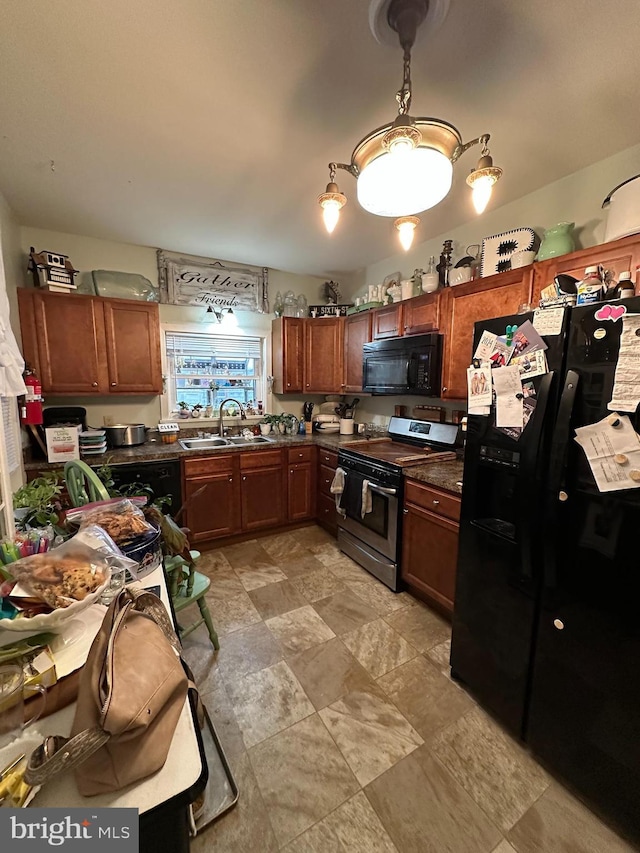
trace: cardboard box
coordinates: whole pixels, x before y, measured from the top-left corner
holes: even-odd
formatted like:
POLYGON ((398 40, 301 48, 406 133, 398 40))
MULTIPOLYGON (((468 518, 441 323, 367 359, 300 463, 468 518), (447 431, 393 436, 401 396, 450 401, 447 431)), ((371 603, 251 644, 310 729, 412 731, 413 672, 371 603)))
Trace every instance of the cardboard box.
POLYGON ((54 463, 80 459, 79 446, 79 431, 78 427, 72 427, 58 426, 45 429, 46 436, 47 454, 48 461, 54 463))

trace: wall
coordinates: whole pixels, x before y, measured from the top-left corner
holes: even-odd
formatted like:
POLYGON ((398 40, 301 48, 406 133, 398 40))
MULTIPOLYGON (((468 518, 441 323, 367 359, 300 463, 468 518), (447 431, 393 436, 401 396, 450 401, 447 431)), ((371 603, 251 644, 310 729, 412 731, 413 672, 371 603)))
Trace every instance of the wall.
MULTIPOLYGON (((611 190, 621 182, 637 174, 640 160, 640 144, 579 171, 509 204, 493 209, 457 228, 418 243, 407 253, 403 252, 371 265, 352 277, 353 289, 348 291, 348 301, 359 295, 364 295, 367 285, 381 283, 386 275, 401 270, 401 278, 410 278, 415 268, 427 268, 430 254, 439 257, 444 239, 454 240, 453 262, 466 254, 466 247, 475 243, 481 244, 484 237, 521 227, 532 227, 541 237, 545 229, 561 221, 575 222, 576 248, 587 248, 604 242, 606 211, 601 209, 601 203, 611 190)), ((395 403, 401 402, 413 406, 416 400, 379 397, 363 399, 359 419, 367 420, 391 414, 395 403)), ((457 403, 445 403, 441 401, 437 404, 456 409, 464 407, 457 403)), ((502 181, 508 181, 508 174, 503 176, 502 181)), ((499 184, 494 194, 499 197, 499 184)))
MULTIPOLYGON (((17 276, 11 296, 15 302, 15 288, 19 283, 33 285, 25 270, 31 245, 38 251, 49 250, 68 255, 75 268, 79 270, 78 282, 80 291, 91 292, 91 269, 117 270, 141 274, 157 285, 158 277, 155 248, 113 242, 23 226, 20 230, 21 258, 18 265, 23 271, 17 276)), ((102 425, 104 416, 110 416, 121 422, 140 422, 152 427, 160 418, 160 397, 112 397, 99 399, 47 396, 46 405, 83 405, 87 410, 88 423, 94 426, 102 425)), ((272 307, 278 290, 283 294, 292 289, 296 295, 304 294, 310 304, 324 301, 321 296, 324 278, 298 275, 279 270, 269 269, 269 296, 272 307)), ((218 324, 207 324, 205 311, 200 308, 182 306, 160 305, 160 323, 196 323, 204 330, 221 330, 218 324)), ((250 334, 270 334, 272 316, 238 311, 239 329, 250 334)), ((276 411, 289 411, 289 402, 274 398, 272 408, 276 411)), ((19 332, 17 314, 14 325, 19 332)))
MULTIPOLYGON (((0 234, 1 238, 0 255, 0 261, 4 266, 6 282, 6 294, 8 298, 11 323, 13 329, 17 330, 16 337, 20 344, 16 290, 17 282, 21 279, 20 266, 20 240, 19 227, 3 195, 0 192, 0 234)), ((24 481, 24 474, 21 463, 19 468, 10 474, 10 486, 15 491, 24 481)))

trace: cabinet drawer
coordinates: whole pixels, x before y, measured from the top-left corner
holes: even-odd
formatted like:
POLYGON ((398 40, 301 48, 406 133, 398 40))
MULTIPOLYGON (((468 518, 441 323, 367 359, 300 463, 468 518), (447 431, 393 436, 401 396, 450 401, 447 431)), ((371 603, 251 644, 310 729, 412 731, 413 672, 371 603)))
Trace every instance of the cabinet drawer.
POLYGON ((330 491, 330 487, 335 475, 335 469, 322 464, 319 467, 319 480, 318 484, 320 493, 329 497, 333 498, 330 491))
POLYGON ((303 462, 310 462, 312 457, 312 446, 305 446, 303 447, 292 448, 288 449, 288 463, 293 464, 303 462))
POLYGON ((405 493, 405 501, 413 503, 418 506, 437 514, 456 521, 460 519, 460 510, 461 502, 460 498, 437 489, 420 484, 410 480, 406 482, 405 493))
POLYGON ((215 456, 184 459, 183 462, 185 478, 206 474, 227 473, 231 473, 234 469, 234 455, 217 455, 215 456))
POLYGON ((335 507, 335 501, 333 496, 329 497, 323 494, 319 494, 317 501, 317 512, 316 514, 318 522, 327 527, 333 531, 337 530, 337 513, 335 507))
POLYGON ((338 457, 337 453, 320 448, 318 452, 320 464, 325 465, 331 468, 336 468, 338 463, 338 457))
POLYGON ((245 452, 240 455, 240 466, 241 470, 249 470, 268 467, 278 466, 282 464, 282 454, 280 449, 268 451, 253 451, 245 452))

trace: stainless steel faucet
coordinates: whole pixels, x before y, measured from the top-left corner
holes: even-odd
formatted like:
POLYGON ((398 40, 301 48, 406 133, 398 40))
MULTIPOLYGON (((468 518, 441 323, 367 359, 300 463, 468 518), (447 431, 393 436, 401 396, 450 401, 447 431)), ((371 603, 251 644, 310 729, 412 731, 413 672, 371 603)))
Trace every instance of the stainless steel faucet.
POLYGON ((225 404, 229 402, 233 402, 239 407, 241 415, 241 420, 246 420, 246 414, 243 406, 240 402, 233 398, 227 398, 221 402, 219 409, 219 433, 220 437, 224 437, 223 416, 223 409, 225 404))

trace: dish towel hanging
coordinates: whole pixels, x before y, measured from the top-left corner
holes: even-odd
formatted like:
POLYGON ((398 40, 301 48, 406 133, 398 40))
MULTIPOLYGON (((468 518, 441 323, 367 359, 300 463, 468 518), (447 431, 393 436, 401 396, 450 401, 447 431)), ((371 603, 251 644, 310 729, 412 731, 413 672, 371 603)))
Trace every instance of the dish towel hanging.
POLYGON ((337 467, 335 473, 334 478, 330 487, 330 491, 335 497, 336 512, 343 517, 346 517, 346 511, 342 508, 340 503, 344 488, 346 473, 341 467, 337 467))
POLYGON ((361 508, 361 518, 364 518, 366 514, 372 511, 372 498, 370 488, 370 481, 364 478, 362 485, 361 508))

